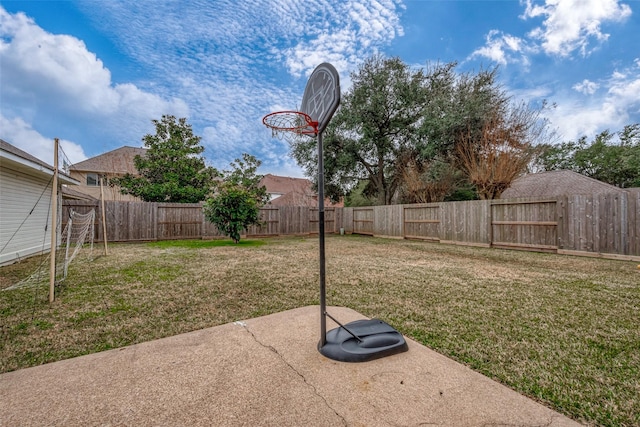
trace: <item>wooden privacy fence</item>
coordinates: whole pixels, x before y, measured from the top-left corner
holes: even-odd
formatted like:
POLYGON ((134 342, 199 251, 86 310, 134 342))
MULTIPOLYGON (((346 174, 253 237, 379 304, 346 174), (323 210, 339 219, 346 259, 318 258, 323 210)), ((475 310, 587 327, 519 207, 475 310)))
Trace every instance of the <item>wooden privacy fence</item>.
MULTIPOLYGON (((157 203, 143 202, 105 201, 105 217, 107 240, 114 242, 125 242, 188 239, 213 238, 224 236, 216 227, 205 219, 201 204, 157 203)), ((318 208, 291 206, 277 207, 265 206, 260 211, 261 226, 251 226, 247 231, 247 236, 264 236, 310 234, 318 233, 318 208)), ((104 241, 101 223, 102 214, 99 202, 91 202, 72 200, 65 200, 63 204, 62 224, 66 224, 71 209, 79 213, 86 213, 92 209, 96 209, 95 241, 104 241)), ((325 230, 329 233, 337 232, 337 218, 341 221, 341 215, 336 213, 336 208, 325 208, 325 230)))
MULTIPOLYGON (((640 192, 592 195, 578 195, 544 199, 522 199, 450 202, 423 204, 325 209, 325 229, 327 233, 343 232, 393 238, 419 239, 443 243, 528 250, 640 260, 640 192)), ((108 201, 105 205, 107 237, 109 241, 142 241, 223 237, 218 230, 204 218, 201 204, 178 204, 108 201)), ((318 209, 302 206, 265 206, 259 214, 263 225, 250 227, 246 234, 252 236, 298 235, 318 233, 318 209)), ((82 213, 96 208, 96 221, 102 221, 98 202, 64 201, 63 224, 68 215, 68 208, 82 213)), ((103 239, 101 226, 96 226, 96 241, 103 239)))
POLYGON ((347 232, 384 237, 419 239, 444 243, 528 250, 640 260, 640 192, 581 195, 567 196, 550 199, 522 199, 448 202, 425 204, 381 206, 358 208, 344 208, 343 218, 353 217, 352 224, 342 224, 347 232))

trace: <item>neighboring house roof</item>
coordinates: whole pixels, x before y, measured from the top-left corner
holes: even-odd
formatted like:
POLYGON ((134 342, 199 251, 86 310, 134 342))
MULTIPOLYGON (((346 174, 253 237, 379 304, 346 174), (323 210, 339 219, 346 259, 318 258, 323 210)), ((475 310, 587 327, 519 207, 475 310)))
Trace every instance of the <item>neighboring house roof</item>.
MULTIPOLYGON (((311 181, 307 179, 280 176, 269 174, 265 174, 258 185, 265 186, 272 199, 269 203, 274 206, 318 206, 317 193, 313 191, 311 181)), ((327 199, 324 206, 333 207, 341 207, 344 203, 332 203, 327 199)))
POLYGON ((515 180, 509 188, 502 193, 500 199, 531 197, 552 197, 566 195, 610 193, 623 192, 626 191, 617 187, 580 174, 569 170, 561 170, 557 171, 550 171, 525 175, 515 180))
POLYGON ((283 195, 292 192, 297 192, 310 195, 313 194, 311 190, 312 183, 308 179, 296 178, 267 174, 260 180, 260 185, 267 187, 267 192, 274 195, 283 195))
POLYGON ((144 148, 124 146, 119 148, 88 159, 70 166, 71 170, 81 171, 101 173, 126 174, 126 173, 137 174, 134 162, 135 155, 144 156, 148 150, 144 148))
MULTIPOLYGON (((30 174, 52 176, 54 171, 54 167, 50 165, 30 154, 1 139, 0 140, 0 162, 4 164, 11 165, 15 168, 30 174)), ((58 176, 61 184, 79 185, 79 182, 66 174, 59 171, 58 176)))

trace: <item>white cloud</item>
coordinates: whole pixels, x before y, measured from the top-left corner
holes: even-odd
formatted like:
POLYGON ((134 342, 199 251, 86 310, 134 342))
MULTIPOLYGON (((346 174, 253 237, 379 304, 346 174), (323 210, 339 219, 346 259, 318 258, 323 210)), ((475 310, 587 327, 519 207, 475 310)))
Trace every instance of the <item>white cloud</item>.
POLYGON ((595 93, 600 86, 599 84, 591 81, 585 78, 582 82, 575 84, 572 88, 577 91, 586 95, 591 95, 595 93))
POLYGON ((110 89, 111 74, 95 55, 87 50, 83 42, 73 37, 65 35, 54 35, 44 31, 22 13, 12 15, 0 8, 0 19, 3 29, 1 33, 0 50, 3 67, 3 80, 11 81, 10 96, 14 98, 18 97, 29 98, 35 95, 54 97, 62 96, 68 107, 94 112, 102 108, 112 112, 117 104, 117 94, 110 89))
MULTIPOLYGON (((53 152, 54 150, 53 137, 45 137, 33 129, 30 125, 20 118, 10 119, 0 115, 0 138, 41 160, 53 166, 53 152)), ((63 139, 59 142, 63 153, 63 158, 58 161, 62 162, 64 160, 72 164, 88 159, 82 147, 74 142, 63 139)))
POLYGON ((557 128, 563 140, 575 140, 584 135, 591 137, 606 129, 613 131, 620 130, 626 125, 637 122, 640 115, 640 71, 637 66, 622 71, 613 72, 610 78, 597 83, 585 81, 577 86, 587 87, 587 91, 582 90, 588 97, 582 96, 578 97, 567 94, 557 102, 557 108, 551 111, 548 116, 552 123, 557 128), (603 96, 595 96, 587 92, 595 85, 607 90, 603 96))
POLYGON ((132 140, 140 141, 142 129, 148 128, 151 119, 158 118, 163 114, 187 115, 189 110, 185 102, 179 99, 165 99, 159 96, 142 90, 130 83, 114 84, 111 79, 111 73, 94 53, 90 52, 82 41, 67 35, 55 35, 45 31, 23 13, 11 14, 0 7, 0 60, 2 67, 0 78, 0 96, 3 100, 0 111, 5 117, 20 118, 31 128, 39 132, 56 133, 61 137, 77 134, 77 128, 89 127, 94 135, 110 136, 114 141, 123 141, 130 144, 132 140))
POLYGON ((621 110, 622 116, 625 120, 628 120, 629 112, 640 114, 640 70, 636 69, 631 70, 626 74, 614 73, 609 82, 608 96, 618 107, 621 110))
MULTIPOLYGON (((618 122, 616 115, 617 110, 614 105, 607 101, 598 100, 599 102, 588 105, 584 101, 573 99, 566 99, 563 103, 559 104, 548 116, 553 127, 557 129, 559 135, 562 141, 575 141, 582 136, 592 137, 601 131, 618 122)), ((618 127, 621 129, 623 124, 618 127)))
POLYGON ((337 2, 329 4, 314 14, 310 13, 303 35, 302 40, 284 51, 286 64, 290 73, 295 76, 303 75, 308 76, 320 62, 330 62, 339 70, 347 71, 351 70, 365 57, 369 56, 398 36, 403 35, 403 29, 401 25, 397 10, 403 6, 397 1, 356 0, 344 2, 337 2), (319 19, 324 25, 317 26, 313 23, 319 19), (327 24, 331 24, 332 31, 327 31, 327 24))
POLYGON ((506 65, 511 62, 520 62, 525 65, 528 65, 526 54, 533 52, 533 48, 527 45, 526 41, 518 37, 507 34, 497 30, 491 30, 486 37, 486 42, 484 46, 476 50, 471 54, 470 59, 479 56, 485 57, 501 65, 506 65))
POLYGON ((589 44, 594 39, 600 42, 607 40, 609 35, 602 30, 602 24, 610 22, 622 22, 631 15, 631 9, 627 4, 623 4, 618 0, 544 0, 541 4, 540 0, 524 0, 526 7, 523 18, 531 18, 544 17, 543 27, 537 27, 529 33, 530 37, 541 41, 541 46, 545 53, 562 57, 570 55, 573 51, 579 50, 583 56, 589 53, 589 44))

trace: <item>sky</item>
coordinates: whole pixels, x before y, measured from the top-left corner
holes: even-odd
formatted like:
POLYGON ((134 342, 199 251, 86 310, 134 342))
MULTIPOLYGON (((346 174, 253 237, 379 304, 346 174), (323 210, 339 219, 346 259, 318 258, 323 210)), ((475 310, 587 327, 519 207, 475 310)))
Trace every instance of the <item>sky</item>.
POLYGON ((185 118, 200 138, 207 164, 224 170, 245 152, 263 161, 258 172, 303 178, 304 172, 290 155, 288 143, 274 138, 262 122, 262 116, 273 111, 295 109, 300 105, 307 79, 317 65, 328 61, 339 71, 342 93, 350 89, 350 76, 364 60, 376 54, 399 58, 416 69, 439 63, 456 62, 459 74, 498 66, 498 81, 514 100, 539 105, 545 99, 552 107, 543 113, 562 141, 591 138, 603 130, 619 131, 626 125, 640 122, 640 0, 117 0, 0 0, 0 138, 49 163, 53 164, 53 138, 60 138, 64 161, 75 163, 126 145, 141 148, 143 135, 156 133, 152 121, 168 114, 185 118))

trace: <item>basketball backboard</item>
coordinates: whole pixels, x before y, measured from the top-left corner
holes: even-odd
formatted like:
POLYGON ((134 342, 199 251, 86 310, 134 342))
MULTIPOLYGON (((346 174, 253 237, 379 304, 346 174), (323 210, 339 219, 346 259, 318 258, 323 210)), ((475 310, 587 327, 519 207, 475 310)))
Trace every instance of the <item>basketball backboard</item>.
POLYGON ((330 121, 340 102, 340 92, 339 75, 334 66, 329 63, 322 63, 315 68, 307 82, 303 96, 300 111, 310 116, 312 120, 318 122, 317 132, 321 133, 330 121))

